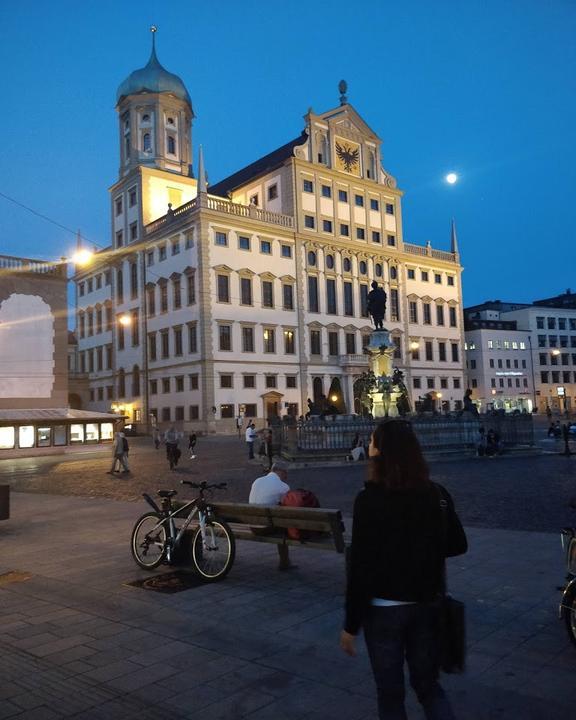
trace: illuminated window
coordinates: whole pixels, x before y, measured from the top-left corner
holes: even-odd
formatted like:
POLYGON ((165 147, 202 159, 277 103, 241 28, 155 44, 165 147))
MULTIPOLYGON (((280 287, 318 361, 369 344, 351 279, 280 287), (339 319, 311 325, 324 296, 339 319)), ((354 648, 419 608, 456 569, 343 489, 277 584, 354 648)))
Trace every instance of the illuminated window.
POLYGON ((85 427, 85 437, 86 441, 95 442, 99 441, 99 427, 97 423, 87 423, 85 427))
POLYGON ((18 446, 21 448, 29 448, 34 447, 35 441, 35 435, 34 426, 20 426, 19 431, 18 446))
POLYGON ((80 443, 84 442, 84 424, 72 424, 70 427, 70 443, 80 443))
POLYGON ((15 427, 0 427, 0 449, 10 449, 14 448, 15 442, 15 427))

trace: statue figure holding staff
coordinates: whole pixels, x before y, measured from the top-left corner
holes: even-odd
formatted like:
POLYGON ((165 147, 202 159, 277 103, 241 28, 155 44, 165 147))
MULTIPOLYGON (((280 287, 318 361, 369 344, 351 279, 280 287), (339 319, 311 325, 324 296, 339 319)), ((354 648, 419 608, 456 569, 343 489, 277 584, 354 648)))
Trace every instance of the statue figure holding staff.
POLYGON ((372 317, 376 330, 383 330, 383 320, 385 315, 387 296, 385 290, 379 287, 377 282, 374 280, 371 284, 372 290, 368 293, 367 300, 367 308, 368 312, 372 317))

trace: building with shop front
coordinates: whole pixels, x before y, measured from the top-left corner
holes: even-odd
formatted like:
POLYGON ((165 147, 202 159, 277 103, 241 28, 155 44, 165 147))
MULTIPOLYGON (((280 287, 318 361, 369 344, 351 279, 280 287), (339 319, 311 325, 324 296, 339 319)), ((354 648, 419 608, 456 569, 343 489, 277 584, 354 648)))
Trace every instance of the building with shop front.
POLYGON ((116 418, 109 414, 86 410, 71 410, 68 404, 67 266, 65 262, 52 263, 24 258, 0 255, 0 457, 63 452, 69 447, 111 441, 116 418))
POLYGON ((470 386, 478 390, 477 399, 488 407, 490 403, 508 410, 534 407, 538 412, 546 412, 548 407, 553 412, 574 411, 576 404, 576 294, 569 290, 560 295, 526 304, 491 301, 465 309, 467 370, 470 386), (497 371, 518 370, 514 367, 490 367, 490 359, 505 363, 526 360, 526 367, 521 367, 522 376, 497 375, 497 371), (522 384, 516 389, 516 378, 522 384))
POLYGON ((381 140, 348 102, 342 85, 339 105, 326 112, 305 114, 303 131, 294 139, 214 185, 207 185, 201 149, 195 173, 192 169, 192 103, 183 82, 160 65, 154 49, 147 65, 131 74, 118 88, 117 105, 120 144, 118 181, 110 189, 112 216, 111 246, 95 255, 90 266, 75 270, 79 370, 88 374, 92 408, 104 411, 119 407, 136 423, 154 422, 215 430, 231 429, 237 416, 260 418, 307 413, 309 397, 318 408, 327 403, 348 414, 360 410, 353 383, 369 366, 363 351, 371 326, 365 307, 372 280, 384 287, 389 297, 385 321, 395 344, 395 362, 404 373, 414 404, 428 392, 446 409, 457 409, 464 393, 461 264, 453 226, 450 251, 405 242, 402 229, 402 195, 393 176, 382 167, 381 140))

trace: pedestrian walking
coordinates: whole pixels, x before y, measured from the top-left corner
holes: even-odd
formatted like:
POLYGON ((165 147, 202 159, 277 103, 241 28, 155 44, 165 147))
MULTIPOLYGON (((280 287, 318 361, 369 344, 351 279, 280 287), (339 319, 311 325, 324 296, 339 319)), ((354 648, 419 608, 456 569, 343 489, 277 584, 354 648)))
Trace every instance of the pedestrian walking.
POLYGON ((189 435, 188 445, 189 455, 190 459, 196 459, 195 449, 197 442, 197 437, 196 433, 192 430, 189 435))
POLYGON ((120 468, 123 468, 122 473, 129 473, 128 459, 129 445, 124 433, 119 431, 115 433, 115 437, 113 445, 113 458, 111 467, 108 473, 112 475, 116 473, 120 473, 120 468))
POLYGON ((178 463, 180 455, 179 444, 179 434, 172 425, 166 432, 164 436, 164 440, 166 447, 166 454, 170 469, 171 470, 175 469, 178 463))
POLYGON ((428 720, 454 720, 454 715, 447 697, 438 680, 440 657, 440 612, 445 586, 445 557, 463 554, 467 549, 467 540, 449 493, 442 487, 431 482, 418 440, 409 422, 393 420, 379 424, 372 435, 369 450, 368 481, 355 500, 347 591, 345 625, 340 638, 341 649, 354 657, 356 637, 362 628, 377 688, 379 720, 406 720, 403 660, 407 661, 411 684, 428 720))
POLYGON ((152 430, 152 439, 155 449, 158 450, 160 445, 161 439, 159 428, 155 427, 152 430))
POLYGON ((254 459, 254 443, 256 439, 257 435, 254 423, 250 422, 247 427, 245 434, 245 440, 248 447, 248 455, 249 459, 254 459))

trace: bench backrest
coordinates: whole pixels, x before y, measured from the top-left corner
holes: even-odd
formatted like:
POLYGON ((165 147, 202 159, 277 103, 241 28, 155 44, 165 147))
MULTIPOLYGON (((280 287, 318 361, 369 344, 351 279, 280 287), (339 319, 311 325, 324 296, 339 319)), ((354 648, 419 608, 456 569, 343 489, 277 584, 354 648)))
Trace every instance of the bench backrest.
POLYGON ((332 536, 337 552, 343 552, 345 548, 343 534, 345 530, 340 510, 332 509, 316 508, 273 506, 262 506, 243 503, 210 503, 217 515, 224 520, 230 523, 243 524, 256 527, 293 528, 301 530, 307 530, 328 533, 332 536))

